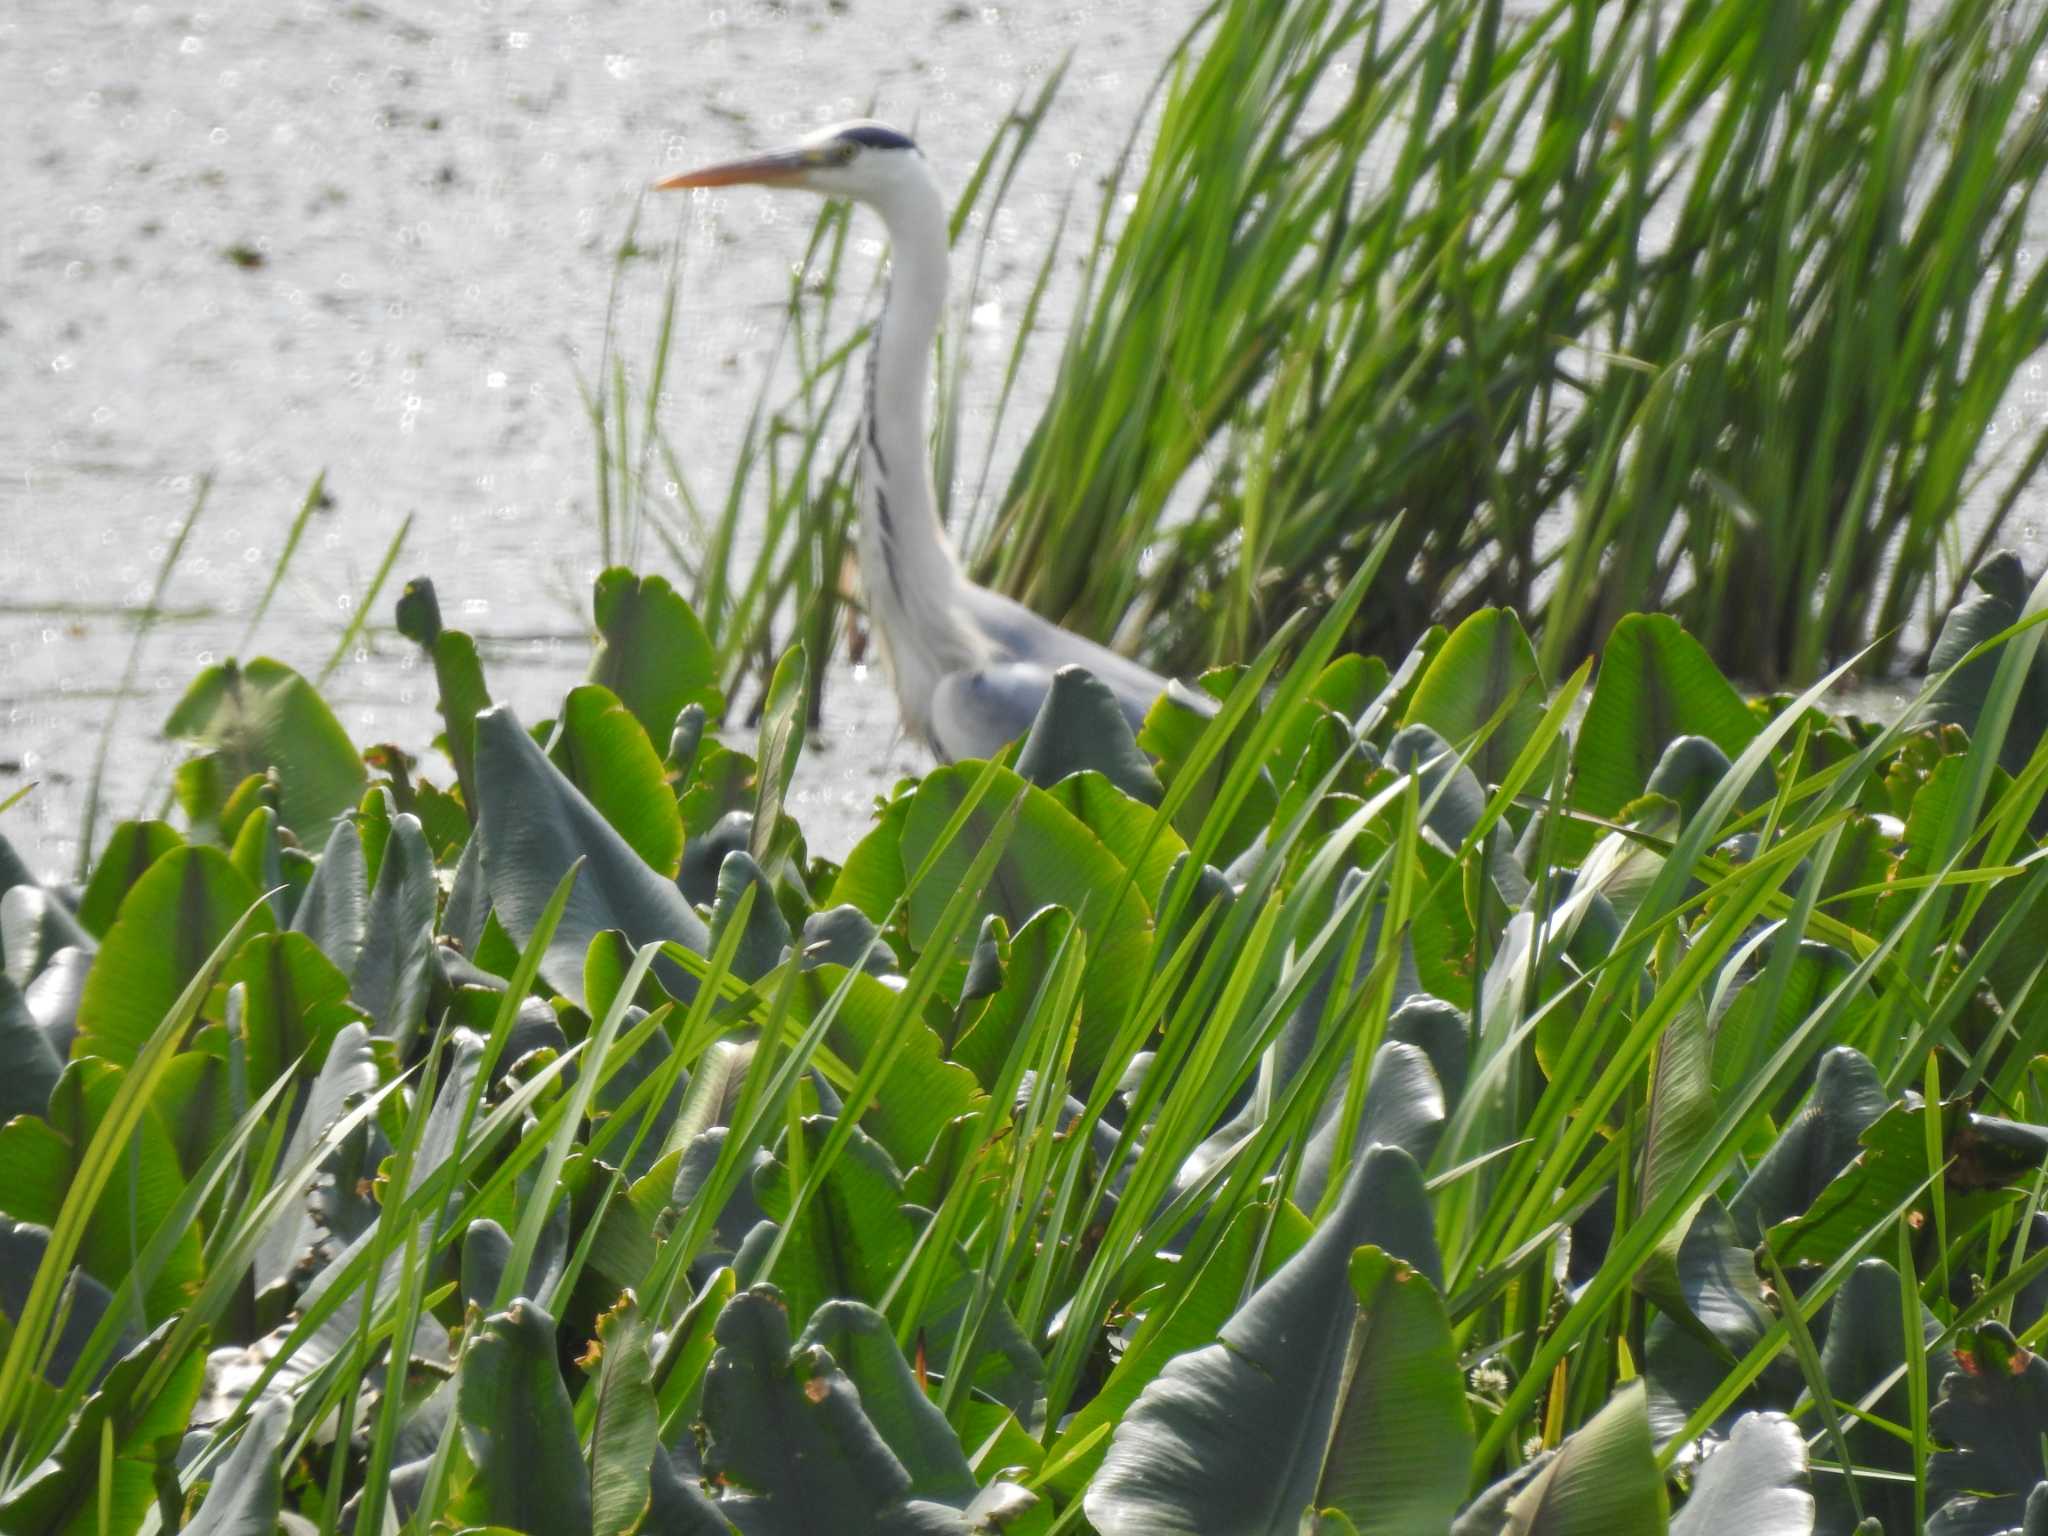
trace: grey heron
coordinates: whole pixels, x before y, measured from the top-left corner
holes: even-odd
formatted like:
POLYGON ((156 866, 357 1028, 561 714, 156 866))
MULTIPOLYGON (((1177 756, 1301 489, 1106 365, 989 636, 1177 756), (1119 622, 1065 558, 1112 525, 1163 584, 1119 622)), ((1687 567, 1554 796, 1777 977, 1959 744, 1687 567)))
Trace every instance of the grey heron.
MULTIPOLYGON (((653 184, 660 190, 752 185, 799 189, 863 204, 880 215, 889 239, 891 266, 887 293, 868 360, 861 451, 858 549, 867 606, 883 644, 905 726, 944 759, 987 758, 1028 730, 1059 669, 1078 664, 1108 688, 1134 729, 1170 682, 1124 655, 1054 624, 1025 606, 968 580, 937 514, 927 443, 927 403, 932 349, 943 315, 949 280, 948 211, 938 180, 911 138, 878 122, 860 119, 825 127, 782 149, 667 177, 653 184)), ((1214 708, 1207 696, 1175 687, 1175 698, 1206 714, 1214 708)))

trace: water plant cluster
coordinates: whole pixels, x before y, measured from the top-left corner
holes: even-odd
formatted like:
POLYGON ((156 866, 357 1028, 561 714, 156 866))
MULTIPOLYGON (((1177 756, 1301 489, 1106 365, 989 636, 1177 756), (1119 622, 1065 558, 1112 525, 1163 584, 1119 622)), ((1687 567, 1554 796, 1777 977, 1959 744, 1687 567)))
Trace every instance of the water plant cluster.
POLYGON ((1673 618, 1623 617, 1597 658, 1552 678, 1513 612, 1484 608, 1388 665, 1342 648, 1387 537, 1315 626, 1300 618, 1250 663, 1207 674, 1214 719, 1162 700, 1136 737, 1086 674, 1066 673, 1021 744, 899 784, 842 864, 814 855, 784 801, 805 737, 805 653, 778 662, 752 753, 720 740, 715 651, 665 579, 609 569, 595 585, 591 671, 548 720, 518 720, 418 581, 397 616, 436 674, 445 729, 433 761, 351 743, 311 683, 270 658, 209 666, 165 722, 193 751, 176 773, 176 819, 118 825, 79 886, 45 885, 0 848, 0 1528, 12 1532, 1042 1533, 1981 1532, 2048 1530, 2048 1076, 2047 662, 2015 561, 1995 559, 1945 624, 1929 689, 1887 726, 1830 715, 1823 692, 1745 701, 1673 618))

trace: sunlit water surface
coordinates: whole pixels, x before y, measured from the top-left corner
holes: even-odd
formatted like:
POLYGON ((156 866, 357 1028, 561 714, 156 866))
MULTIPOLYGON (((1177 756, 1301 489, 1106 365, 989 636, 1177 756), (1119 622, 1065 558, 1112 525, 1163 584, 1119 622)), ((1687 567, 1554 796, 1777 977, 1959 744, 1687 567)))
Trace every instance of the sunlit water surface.
MULTIPOLYGON (((157 728, 197 667, 230 654, 268 653, 317 674, 406 513, 416 522, 375 619, 384 626, 403 576, 432 575, 449 623, 480 635, 494 694, 539 719, 587 666, 588 585, 599 564, 590 430, 576 395, 603 341, 612 258, 643 186, 659 171, 768 145, 825 120, 869 111, 914 128, 941 173, 957 186, 1013 99, 1073 55, 1059 100, 1001 216, 971 335, 977 352, 999 360, 1068 191, 1085 207, 1190 8, 1107 0, 1078 7, 824 0, 564 6, 527 0, 78 6, 65 0, 16 0, 0 13, 0 799, 36 780, 3 829, 40 870, 68 874, 99 732, 118 706, 105 798, 110 817, 158 811, 175 754, 157 728), (140 609, 204 472, 215 478, 126 698, 117 694, 140 609), (307 484, 323 467, 333 504, 315 517, 270 615, 247 647, 242 636, 307 484)), ((663 415, 672 440, 703 486, 719 487, 761 375, 813 205, 743 192, 650 202, 642 244, 684 243, 683 307, 663 415)), ((928 761, 901 737, 885 679, 839 664, 829 682, 825 728, 801 770, 793 808, 817 848, 843 855, 880 790, 928 761)), ((351 735, 429 753, 435 688, 411 645, 384 629, 347 652, 325 686, 351 735)), ((628 359, 650 354, 663 270, 651 259, 628 265, 617 334, 628 359)), ((969 415, 983 414, 999 380, 985 367, 969 415)), ((871 267, 880 231, 863 221, 858 256, 871 267)))
MULTIPOLYGON (((602 346, 613 256, 644 187, 655 173, 776 143, 822 121, 869 111, 910 127, 956 187, 1011 103, 1072 56, 1062 91, 1002 211, 968 328, 967 453, 973 465, 1024 300, 1069 194, 1085 218, 1154 75, 1197 7, 1167 0, 1092 0, 1081 6, 852 0, 567 6, 522 0, 377 5, 350 0, 120 8, 15 0, 0 15, 0 798, 37 783, 0 829, 49 874, 74 869, 85 786, 108 713, 118 708, 102 820, 161 810, 175 750, 157 728, 197 668, 230 654, 270 653, 312 674, 327 664, 394 531, 412 513, 410 540, 364 639, 341 655, 325 687, 352 736, 430 757, 435 689, 415 650, 387 627, 404 576, 433 576, 449 623, 479 635, 494 693, 530 720, 547 715, 588 664, 588 586, 599 565, 591 433, 576 393, 602 346), (127 691, 120 686, 141 610, 204 472, 215 479, 127 691), (307 484, 324 468, 329 495, 254 641, 243 635, 307 484)), ((747 190, 650 202, 640 244, 683 251, 683 303, 662 419, 699 489, 720 488, 761 378, 814 207, 806 200, 747 190)), ((826 722, 800 769, 792 806, 818 850, 841 856, 859 835, 876 794, 930 760, 902 738, 885 678, 839 662, 828 680, 826 722)), ((615 334, 636 364, 653 351, 663 263, 628 264, 615 334)), ((1029 355, 1010 432, 1042 402, 1058 337, 1048 334, 1029 355)), ((2009 524, 2009 540, 2039 567, 2044 517, 2030 494, 2009 524)), ((2008 402, 2006 431, 2048 407, 2038 361, 2008 402)), ((1065 315, 1079 277, 1073 241, 1042 313, 1065 315)), ((879 229, 857 225, 856 274, 880 256, 879 229)), ((1966 528, 1988 511, 1995 484, 1964 510, 1966 528)), ((1882 714, 1888 684, 1851 701, 1882 714)))

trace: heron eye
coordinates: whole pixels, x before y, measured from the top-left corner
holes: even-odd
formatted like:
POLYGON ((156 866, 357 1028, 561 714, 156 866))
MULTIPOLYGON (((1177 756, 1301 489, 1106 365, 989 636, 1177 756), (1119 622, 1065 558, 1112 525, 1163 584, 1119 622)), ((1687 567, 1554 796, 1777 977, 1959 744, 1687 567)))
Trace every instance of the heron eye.
POLYGON ((855 157, 858 151, 858 146, 850 142, 843 142, 834 146, 831 159, 833 164, 842 166, 850 163, 855 157))

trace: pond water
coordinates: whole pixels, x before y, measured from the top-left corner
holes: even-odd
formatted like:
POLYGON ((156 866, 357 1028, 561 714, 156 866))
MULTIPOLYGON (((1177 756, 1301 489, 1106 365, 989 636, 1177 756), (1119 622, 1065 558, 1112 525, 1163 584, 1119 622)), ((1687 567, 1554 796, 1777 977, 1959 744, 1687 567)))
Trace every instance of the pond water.
MULTIPOLYGON (((1065 85, 1000 221, 974 343, 998 356, 1069 188, 1089 190, 1120 148, 1134 105, 1194 8, 1107 0, 1070 7, 859 0, 365 3, 78 6, 63 0, 11 0, 0 26, 0 797, 37 782, 3 829, 41 871, 70 873, 90 766, 109 711, 119 710, 105 782, 107 817, 156 812, 175 756, 157 728, 198 666, 230 654, 268 653, 317 674, 405 515, 415 523, 374 619, 384 625, 405 576, 432 575, 449 622, 480 636, 494 691, 530 719, 546 714, 587 665, 588 586, 599 565, 590 430, 576 393, 602 345, 612 260, 638 195, 655 173, 780 142, 819 122, 869 111, 914 128, 936 166, 957 186, 1012 101, 1073 54, 1065 85), (117 688, 160 562, 208 472, 213 484, 127 691, 117 688), (308 484, 324 468, 328 494, 263 625, 246 645, 243 632, 308 484)), ((671 438, 702 484, 719 485, 761 376, 813 204, 746 193, 650 202, 641 244, 684 243, 682 308, 664 415, 671 438)), ((878 792, 927 761, 902 739, 885 679, 841 664, 830 681, 823 737, 807 756, 792 807, 819 849, 843 855, 878 792)), ((373 629, 324 685, 352 736, 428 753, 434 686, 409 643, 373 629)), ((627 358, 649 353, 663 263, 627 266, 618 333, 627 358)), ((862 223, 862 255, 879 253, 879 229, 862 223)))
MULTIPOLYGON (((114 720, 102 820, 159 811, 176 751, 158 727, 197 668, 231 654, 270 653, 313 675, 327 664, 395 531, 411 515, 411 535, 367 631, 323 684, 352 736, 430 757, 435 690, 414 649, 387 628, 404 577, 431 575, 449 622, 480 637, 494 694, 537 719, 587 667, 588 589, 599 564, 591 434, 577 392, 603 345, 614 255, 647 181, 661 172, 778 143, 820 122, 869 111, 911 128, 955 188, 1010 106, 1071 57, 1064 85, 1002 211, 968 331, 968 433, 986 416, 1025 297, 1068 194, 1085 217, 1158 67, 1198 8, 1191 0, 1094 0, 1067 6, 878 0, 618 0, 574 8, 532 0, 279 0, 263 4, 80 6, 61 0, 13 0, 0 15, 0 800, 34 782, 0 827, 43 873, 73 870, 86 786, 108 717, 114 720), (248 621, 309 482, 323 470, 328 494, 263 625, 248 638, 248 621), (137 616, 207 474, 213 487, 126 686, 137 616)), ((814 204, 747 190, 649 202, 639 240, 655 254, 682 243, 682 298, 663 422, 700 489, 721 484, 763 374, 814 204)), ((885 678, 837 661, 791 801, 816 850, 843 856, 878 793, 930 760, 902 737, 885 678)), ((626 265, 615 331, 627 359, 650 354, 664 273, 658 258, 626 265)), ((1028 422, 1046 389, 1057 337, 1030 353, 1010 425, 1028 422)), ((2009 524, 2013 542, 2039 566, 2044 522, 2031 500, 2009 524)), ((1079 274, 1070 251, 1043 312, 1065 315, 1079 274)), ((879 227, 856 225, 856 261, 880 255, 879 227)), ((2041 410, 2042 385, 2024 383, 2012 412, 2041 410)))

